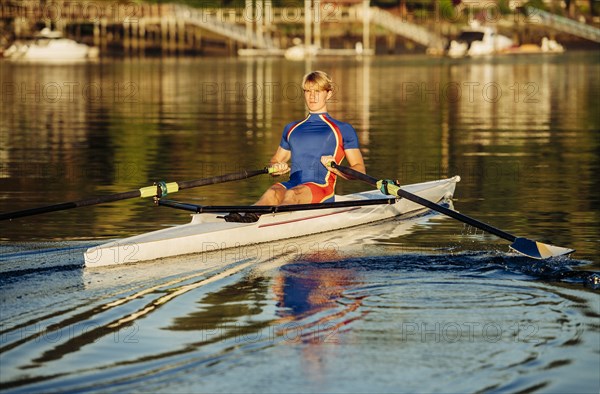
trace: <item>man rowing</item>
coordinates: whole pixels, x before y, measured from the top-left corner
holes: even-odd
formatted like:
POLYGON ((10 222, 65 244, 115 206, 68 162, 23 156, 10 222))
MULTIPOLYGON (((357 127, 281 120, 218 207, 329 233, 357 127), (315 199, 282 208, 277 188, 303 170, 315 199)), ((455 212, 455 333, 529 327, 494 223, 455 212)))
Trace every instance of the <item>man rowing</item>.
MULTIPOLYGON (((302 82, 305 103, 309 112, 303 120, 292 122, 284 127, 280 144, 270 161, 270 165, 275 168, 274 176, 290 173, 289 181, 275 183, 262 195, 255 205, 285 205, 330 202, 334 200, 335 188, 337 176, 348 177, 327 165, 332 161, 339 165, 345 157, 350 168, 363 173, 366 171, 356 132, 350 124, 334 119, 328 114, 327 105, 333 94, 333 83, 331 77, 323 71, 313 71, 304 76, 302 82), (287 164, 291 159, 291 167, 287 164)), ((226 221, 255 222, 259 216, 251 212, 243 216, 237 212, 225 216, 226 221)))

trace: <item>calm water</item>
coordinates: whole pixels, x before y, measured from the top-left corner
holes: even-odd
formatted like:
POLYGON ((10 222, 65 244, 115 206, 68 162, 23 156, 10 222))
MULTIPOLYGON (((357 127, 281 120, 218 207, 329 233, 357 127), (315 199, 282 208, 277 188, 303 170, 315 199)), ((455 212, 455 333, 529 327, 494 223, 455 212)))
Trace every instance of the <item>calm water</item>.
MULTIPOLYGON (((509 254, 506 242, 438 214, 262 246, 91 271, 82 267, 82 250, 101 242, 189 221, 188 215, 138 199, 0 222, 0 387, 8 391, 177 392, 596 392, 600 391, 600 298, 589 278, 600 269, 600 197, 596 191, 600 186, 600 61, 595 53, 570 53, 559 56, 530 56, 469 60, 453 60, 424 57, 382 57, 365 60, 330 58, 308 63, 269 59, 141 59, 58 66, 0 64, 0 212, 136 189, 158 180, 189 180, 250 168, 261 168, 275 151, 284 124, 305 116, 299 82, 306 71, 323 68, 335 78, 337 90, 329 107, 332 116, 352 123, 358 132, 369 173, 410 183, 460 174, 454 208, 517 235, 577 249, 572 258, 537 263, 509 254)), ((179 192, 173 199, 206 204, 253 203, 272 181, 266 177, 179 192)), ((364 184, 340 181, 338 193, 364 190, 364 184)))

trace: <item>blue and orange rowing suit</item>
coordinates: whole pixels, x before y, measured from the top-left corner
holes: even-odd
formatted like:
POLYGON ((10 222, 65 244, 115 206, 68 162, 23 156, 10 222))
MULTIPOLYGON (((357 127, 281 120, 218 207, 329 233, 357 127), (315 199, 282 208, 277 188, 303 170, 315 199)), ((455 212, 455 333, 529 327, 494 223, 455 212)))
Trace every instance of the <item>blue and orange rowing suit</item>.
POLYGON ((291 123, 285 126, 280 143, 280 147, 291 152, 291 168, 289 181, 280 183, 287 189, 303 184, 311 189, 313 203, 334 201, 334 192, 337 175, 327 170, 321 162, 321 156, 332 155, 339 165, 345 156, 345 149, 359 149, 358 135, 351 125, 331 118, 328 113, 311 113, 304 120, 291 123))

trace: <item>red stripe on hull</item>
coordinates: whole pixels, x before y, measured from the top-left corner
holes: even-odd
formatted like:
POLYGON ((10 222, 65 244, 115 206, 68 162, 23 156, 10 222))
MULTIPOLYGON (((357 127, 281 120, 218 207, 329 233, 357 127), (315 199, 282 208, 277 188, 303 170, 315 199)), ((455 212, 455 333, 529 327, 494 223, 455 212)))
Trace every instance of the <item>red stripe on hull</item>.
POLYGON ((286 224, 303 221, 318 218, 344 213, 352 211, 358 209, 360 209, 360 207, 355 207, 353 208, 352 208, 341 211, 334 212, 326 214, 319 215, 308 217, 291 220, 286 221, 282 222, 265 224, 257 226, 260 228, 263 227, 277 226, 278 225, 286 224))

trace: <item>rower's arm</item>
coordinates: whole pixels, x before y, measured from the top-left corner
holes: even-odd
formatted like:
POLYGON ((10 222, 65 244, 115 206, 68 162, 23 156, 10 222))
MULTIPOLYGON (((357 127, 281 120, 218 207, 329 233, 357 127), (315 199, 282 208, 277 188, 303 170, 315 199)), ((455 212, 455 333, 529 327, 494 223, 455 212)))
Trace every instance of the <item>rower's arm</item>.
MULTIPOLYGON (((362 173, 366 173, 366 170, 363 157, 360 149, 345 149, 346 160, 348 161, 348 166, 354 170, 362 173)), ((353 178, 329 166, 329 162, 333 160, 333 156, 322 156, 322 162, 328 169, 328 170, 345 179, 353 179, 353 178)))
POLYGON ((360 149, 346 149, 345 152, 347 160, 349 164, 349 167, 357 171, 362 173, 366 173, 366 169, 363 157, 360 149))
POLYGON ((279 146, 276 152, 273 156, 270 161, 270 166, 276 166, 276 171, 271 175, 281 175, 286 173, 291 170, 287 164, 291 157, 291 152, 279 146))

